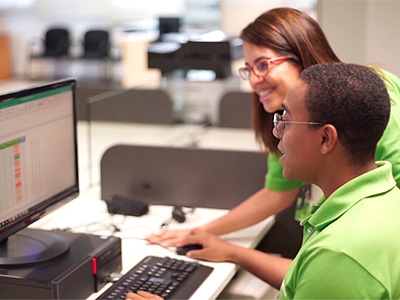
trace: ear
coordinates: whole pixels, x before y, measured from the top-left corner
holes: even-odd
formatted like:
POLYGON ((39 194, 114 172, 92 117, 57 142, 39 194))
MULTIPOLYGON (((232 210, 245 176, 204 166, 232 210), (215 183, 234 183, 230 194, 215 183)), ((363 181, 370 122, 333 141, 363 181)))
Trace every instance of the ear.
POLYGON ((320 150, 323 155, 327 154, 332 151, 338 141, 338 133, 336 129, 333 125, 329 124, 325 125, 324 125, 322 129, 321 144, 320 150))

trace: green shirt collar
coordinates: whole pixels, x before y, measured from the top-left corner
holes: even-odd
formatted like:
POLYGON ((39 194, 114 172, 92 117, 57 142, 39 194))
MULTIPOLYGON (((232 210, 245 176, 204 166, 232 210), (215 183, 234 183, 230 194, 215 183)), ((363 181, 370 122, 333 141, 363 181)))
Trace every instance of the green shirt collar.
POLYGON ((377 168, 354 179, 337 189, 327 200, 323 196, 318 202, 310 217, 304 220, 301 224, 311 226, 320 231, 337 219, 359 201, 365 198, 382 193, 394 188, 397 185, 393 178, 390 162, 376 162, 377 168))

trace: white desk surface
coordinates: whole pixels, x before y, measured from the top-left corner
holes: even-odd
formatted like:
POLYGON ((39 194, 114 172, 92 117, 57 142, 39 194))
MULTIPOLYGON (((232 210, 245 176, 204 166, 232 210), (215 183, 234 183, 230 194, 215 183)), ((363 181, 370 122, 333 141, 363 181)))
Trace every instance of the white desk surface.
MULTIPOLYGON (((31 227, 45 229, 64 229, 68 227, 74 232, 80 232, 101 235, 110 235, 112 231, 112 223, 122 230, 114 234, 122 239, 122 252, 123 274, 130 269, 146 256, 150 255, 161 256, 166 256, 190 260, 188 257, 175 255, 174 248, 166 249, 157 245, 148 245, 141 239, 152 232, 158 232, 161 224, 171 216, 172 206, 150 206, 150 212, 146 215, 139 217, 126 217, 119 215, 108 215, 105 202, 98 200, 96 195, 98 192, 94 190, 83 192, 81 196, 73 200, 31 225, 31 227)), ((212 273, 190 299, 194 300, 215 299, 232 278, 238 267, 232 263, 219 263, 201 262, 215 269, 212 273)), ((223 236, 225 238, 236 244, 254 248, 267 231, 271 228, 274 222, 274 216, 258 224, 243 230, 223 236)), ((192 214, 188 215, 185 224, 171 223, 169 228, 190 228, 201 225, 226 213, 227 210, 198 208, 192 214)), ((87 298, 94 299, 108 288, 110 283, 99 292, 87 298)))

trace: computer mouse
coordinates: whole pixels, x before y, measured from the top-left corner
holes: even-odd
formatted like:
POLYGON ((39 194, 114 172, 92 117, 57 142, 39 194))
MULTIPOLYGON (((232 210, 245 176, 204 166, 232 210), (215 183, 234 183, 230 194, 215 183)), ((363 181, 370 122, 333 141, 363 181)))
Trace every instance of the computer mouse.
POLYGON ((203 248, 204 247, 200 244, 188 244, 186 245, 181 247, 177 247, 176 249, 176 253, 179 255, 186 255, 187 252, 193 250, 199 250, 203 248))

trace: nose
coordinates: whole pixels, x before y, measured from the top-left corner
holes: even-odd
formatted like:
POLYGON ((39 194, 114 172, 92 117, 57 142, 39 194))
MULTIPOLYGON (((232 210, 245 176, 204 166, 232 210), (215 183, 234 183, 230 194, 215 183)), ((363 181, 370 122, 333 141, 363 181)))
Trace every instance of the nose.
POLYGON ((250 73, 249 81, 251 86, 254 86, 259 83, 263 81, 264 81, 264 77, 263 76, 259 76, 257 75, 253 72, 250 73))

